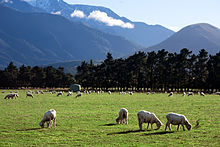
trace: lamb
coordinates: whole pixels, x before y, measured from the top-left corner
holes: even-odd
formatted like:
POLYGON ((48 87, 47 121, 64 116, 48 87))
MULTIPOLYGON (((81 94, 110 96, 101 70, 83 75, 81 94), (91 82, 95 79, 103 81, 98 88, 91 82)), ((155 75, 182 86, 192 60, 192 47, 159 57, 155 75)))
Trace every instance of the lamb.
POLYGON ((126 108, 122 108, 121 110, 120 108, 119 115, 116 119, 116 122, 119 124, 128 124, 128 110, 126 108))
POLYGON ((83 96, 82 95, 82 93, 78 93, 76 96, 76 98, 83 96))
POLYGON ((35 97, 31 94, 33 93, 28 93, 30 92, 26 93, 26 97, 30 97, 34 98, 35 97))
POLYGON ((15 100, 18 96, 19 97, 18 93, 10 93, 6 95, 4 99, 5 99, 9 98, 7 99, 13 98, 11 99, 15 98, 15 100))
POLYGON ((53 109, 49 110, 49 111, 45 113, 43 118, 39 124, 41 127, 42 128, 44 128, 45 121, 47 124, 47 129, 49 127, 50 128, 52 124, 52 119, 53 121, 53 125, 55 128, 56 116, 56 111, 53 109))
POLYGON ((170 124, 174 125, 178 125, 177 130, 178 132, 179 128, 179 125, 182 125, 183 129, 184 132, 185 130, 184 125, 186 125, 186 128, 189 130, 191 130, 192 126, 188 121, 186 117, 184 115, 173 113, 169 113, 166 115, 167 121, 165 128, 165 132, 167 128, 167 125, 170 131, 171 129, 170 124))
POLYGON ((141 131, 142 129, 142 124, 144 123, 148 123, 147 128, 148 130, 149 124, 150 122, 151 124, 151 129, 153 129, 153 125, 155 122, 157 126, 157 130, 163 125, 161 121, 158 119, 154 113, 149 112, 142 110, 144 111, 139 111, 137 114, 139 123, 139 127, 141 131))
POLYGON ((170 92, 168 96, 169 97, 173 96, 173 92, 170 92))

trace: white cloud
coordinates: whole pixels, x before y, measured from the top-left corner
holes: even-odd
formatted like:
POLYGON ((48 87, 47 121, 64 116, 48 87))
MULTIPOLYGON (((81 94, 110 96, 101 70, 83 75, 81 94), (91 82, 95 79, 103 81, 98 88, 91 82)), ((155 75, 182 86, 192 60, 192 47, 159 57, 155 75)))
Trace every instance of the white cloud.
POLYGON ((82 18, 86 17, 83 11, 78 10, 74 10, 74 12, 69 16, 73 17, 77 17, 82 18))
POLYGON ((60 15, 61 15, 61 11, 56 11, 58 12, 51 12, 51 14, 60 15))
POLYGON ((134 28, 134 25, 128 22, 123 22, 123 21, 119 19, 115 19, 111 17, 108 16, 107 13, 99 11, 93 11, 93 13, 92 11, 88 17, 88 19, 94 19, 98 21, 102 22, 109 26, 119 26, 123 28, 127 28, 131 29, 134 28))

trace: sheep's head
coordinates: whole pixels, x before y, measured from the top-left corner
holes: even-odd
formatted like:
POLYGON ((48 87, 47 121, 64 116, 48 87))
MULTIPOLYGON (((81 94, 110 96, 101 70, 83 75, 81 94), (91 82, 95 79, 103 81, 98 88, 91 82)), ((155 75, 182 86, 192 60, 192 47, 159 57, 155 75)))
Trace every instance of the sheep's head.
POLYGON ((118 123, 118 125, 120 121, 119 117, 117 118, 116 119, 116 123, 118 123))
POLYGON ((158 121, 156 124, 157 126, 157 130, 160 129, 161 126, 163 125, 162 122, 158 121))
POLYGON ((42 128, 44 128, 44 122, 41 121, 39 124, 41 127, 42 128))
POLYGON ((185 125, 186 123, 186 128, 189 130, 191 130, 192 126, 187 120, 186 122, 185 125))

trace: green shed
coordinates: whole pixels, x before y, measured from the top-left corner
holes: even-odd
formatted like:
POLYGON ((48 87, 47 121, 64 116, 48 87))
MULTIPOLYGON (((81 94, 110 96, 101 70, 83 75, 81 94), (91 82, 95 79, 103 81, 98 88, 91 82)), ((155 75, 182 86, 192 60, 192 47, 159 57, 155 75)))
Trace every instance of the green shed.
POLYGON ((72 84, 70 87, 70 91, 76 92, 81 90, 81 85, 77 84, 72 84))

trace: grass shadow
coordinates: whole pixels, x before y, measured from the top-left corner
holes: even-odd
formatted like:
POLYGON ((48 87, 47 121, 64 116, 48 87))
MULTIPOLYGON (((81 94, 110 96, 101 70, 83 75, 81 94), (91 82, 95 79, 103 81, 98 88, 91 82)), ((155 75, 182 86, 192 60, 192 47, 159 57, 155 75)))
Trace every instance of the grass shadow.
POLYGON ((143 136, 147 136, 156 135, 162 135, 167 134, 174 133, 174 131, 163 131, 159 132, 156 132, 143 134, 143 136))
POLYGON ((110 124, 105 124, 102 126, 113 126, 118 124, 112 123, 108 123, 110 124))
POLYGON ((123 134, 127 134, 132 133, 143 132, 140 130, 128 130, 130 131, 120 132, 109 133, 106 135, 110 135, 123 134))
POLYGON ((27 128, 28 129, 15 130, 18 131, 26 131, 35 130, 39 130, 43 128, 27 128))

